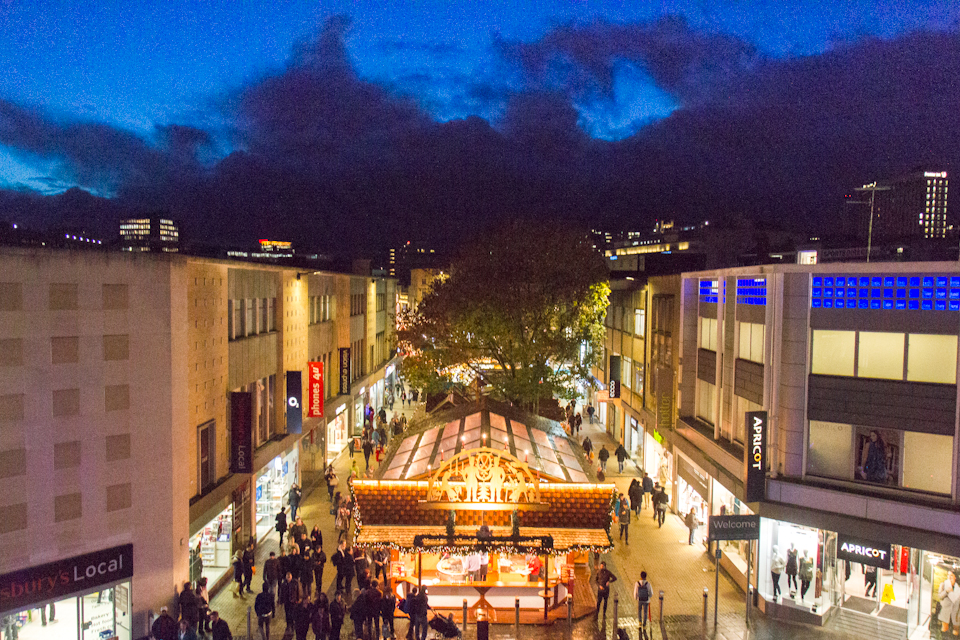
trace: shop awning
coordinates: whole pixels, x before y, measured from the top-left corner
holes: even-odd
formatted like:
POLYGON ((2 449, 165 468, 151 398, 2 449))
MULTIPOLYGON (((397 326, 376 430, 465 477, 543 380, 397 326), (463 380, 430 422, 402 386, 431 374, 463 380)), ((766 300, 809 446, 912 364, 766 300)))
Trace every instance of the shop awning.
MULTIPOLYGON (((353 543, 360 547, 394 548, 406 552, 420 551, 414 545, 414 537, 421 534, 439 536, 446 535, 446 528, 441 526, 408 526, 372 525, 363 527, 353 543)), ((573 550, 590 549, 602 552, 612 547, 605 529, 583 529, 520 527, 520 536, 549 536, 553 537, 554 553, 566 553, 573 550)), ((473 542, 465 541, 452 546, 464 554, 472 552, 480 541, 474 537, 473 542)), ((468 527, 455 527, 455 531, 458 535, 475 536, 477 529, 476 525, 468 527)), ((509 536, 511 532, 510 527, 490 527, 493 536, 509 536)))

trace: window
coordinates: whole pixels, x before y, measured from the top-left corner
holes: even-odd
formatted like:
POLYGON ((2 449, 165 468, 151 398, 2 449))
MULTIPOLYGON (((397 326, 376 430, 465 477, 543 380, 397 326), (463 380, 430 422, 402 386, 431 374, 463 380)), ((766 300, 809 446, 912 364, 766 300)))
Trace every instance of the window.
POLYGON ((810 421, 809 442, 807 458, 807 472, 812 475, 853 480, 852 447, 853 440, 852 431, 852 425, 828 422, 810 421))
POLYGON ((634 382, 633 391, 637 394, 642 396, 644 392, 644 368, 642 364, 634 363, 634 382))
POLYGON ((256 314, 255 299, 245 299, 243 302, 243 314, 244 316, 243 335, 246 336, 252 335, 256 333, 256 314))
POLYGON ((631 372, 632 362, 630 358, 624 357, 621 360, 621 381, 623 386, 627 388, 631 388, 632 382, 631 372))
POLYGON ((82 499, 80 493, 73 493, 69 494, 61 495, 55 497, 54 509, 55 513, 55 522, 60 522, 74 519, 78 519, 82 517, 82 499))
POLYGON ((765 327, 763 324, 740 322, 739 324, 739 350, 738 357, 741 359, 763 364, 765 327))
POLYGON ((111 485, 106 487, 106 511, 108 512, 130 508, 132 503, 132 486, 130 482, 125 484, 111 485))
POLYGON ((199 487, 200 493, 214 483, 216 479, 215 467, 214 444, 214 436, 215 432, 214 425, 214 420, 202 425, 198 428, 198 441, 199 487))
POLYGON ((715 401, 716 395, 716 386, 703 380, 697 379, 696 383, 697 387, 696 408, 696 413, 697 417, 712 425, 716 425, 716 405, 715 401))
POLYGON ((951 492, 953 440, 950 436, 911 432, 904 432, 903 486, 907 488, 943 494, 948 494, 951 492))
POLYGON ((270 331, 269 315, 270 316, 267 297, 260 299, 260 310, 258 326, 258 333, 265 333, 270 331))
POLYGON ((638 337, 643 337, 645 332, 645 309, 636 309, 634 316, 634 334, 638 337))
POLYGON ((814 330, 812 345, 811 373, 824 375, 853 376, 855 369, 856 332, 848 331, 814 330))
POLYGON ((733 421, 733 440, 740 443, 745 443, 746 427, 746 422, 745 413, 764 410, 762 406, 749 400, 734 395, 735 407, 735 418, 733 421))
POLYGON ((717 320, 712 318, 707 318, 699 317, 700 327, 699 346, 701 348, 713 351, 717 351, 717 320))
POLYGON ((905 334, 899 333, 859 332, 858 341, 858 377, 903 380, 904 354, 904 344, 905 334))
POLYGON ((228 317, 228 335, 230 340, 233 340, 240 336, 240 327, 241 323, 240 316, 240 308, 239 301, 235 300, 228 300, 228 309, 227 313, 228 317))
POLYGON ((909 334, 908 339, 908 352, 907 380, 921 382, 956 384, 957 351, 958 345, 957 335, 941 335, 909 334))

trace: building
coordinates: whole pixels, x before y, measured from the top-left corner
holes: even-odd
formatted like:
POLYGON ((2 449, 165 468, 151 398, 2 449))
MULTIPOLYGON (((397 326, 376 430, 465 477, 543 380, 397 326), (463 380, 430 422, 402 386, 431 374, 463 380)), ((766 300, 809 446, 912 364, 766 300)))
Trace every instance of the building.
MULTIPOLYGON (((675 388, 660 398, 675 411, 674 420, 653 421, 651 398, 623 389, 613 420, 607 407, 608 430, 630 447, 644 469, 671 489, 671 508, 680 515, 695 509, 704 523, 711 515, 760 515, 759 542, 721 542, 721 566, 746 589, 748 558, 758 605, 767 615, 821 625, 836 616, 882 637, 931 638, 940 582, 960 565, 960 478, 957 368, 960 325, 960 266, 950 263, 778 265, 685 273, 678 278, 679 299, 670 333, 678 353, 675 388), (810 567, 806 585, 781 576, 777 598, 773 569, 794 555, 796 568, 810 567), (864 580, 877 567, 877 592, 866 592, 864 580), (634 435, 633 418, 642 436, 634 435)), ((636 316, 632 333, 634 381, 637 353, 651 354, 656 334, 649 321, 638 331, 636 316)), ((625 317, 653 299, 653 277, 620 306, 625 317)), ((615 315, 607 340, 626 340, 630 332, 618 327, 615 315)))
POLYGON ((415 309, 423 299, 431 290, 435 282, 444 280, 447 276, 444 270, 438 269, 415 268, 410 270, 410 284, 406 292, 406 304, 404 308, 415 309))
POLYGON ((0 248, 0 475, 4 487, 0 505, 0 617, 33 626, 52 601, 56 606, 58 638, 74 638, 74 630, 89 624, 82 637, 139 638, 146 634, 149 614, 171 603, 177 587, 201 570, 214 586, 230 579, 232 553, 271 531, 275 513, 295 480, 307 491, 322 481, 322 468, 362 426, 365 405, 379 406, 395 377, 389 338, 393 332, 396 289, 394 280, 159 253, 121 253, 0 248), (51 575, 68 576, 49 591, 38 592, 36 586, 51 575), (287 407, 312 407, 309 413, 287 407))
POLYGON ((170 219, 154 216, 145 218, 129 218, 120 220, 120 241, 121 249, 125 251, 138 252, 156 251, 165 252, 179 252, 180 244, 178 226, 170 219))
POLYGON ((948 179, 946 171, 927 171, 919 170, 892 180, 881 181, 865 185, 857 190, 859 198, 854 204, 858 204, 858 234, 862 240, 878 244, 916 239, 930 240, 946 238, 948 230, 952 228, 952 219, 948 219, 948 179))

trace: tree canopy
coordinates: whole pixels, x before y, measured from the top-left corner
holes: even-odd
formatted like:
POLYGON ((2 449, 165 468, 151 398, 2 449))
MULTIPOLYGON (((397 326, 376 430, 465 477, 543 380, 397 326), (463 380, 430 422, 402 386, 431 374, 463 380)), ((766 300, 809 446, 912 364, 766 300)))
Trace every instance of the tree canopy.
POLYGON ((604 334, 603 321, 609 293, 608 274, 601 255, 595 250, 588 236, 563 227, 540 227, 516 223, 502 228, 469 246, 454 263, 449 278, 437 282, 416 309, 403 315, 397 337, 399 350, 407 355, 403 365, 405 374, 413 384, 436 392, 480 378, 501 399, 532 405, 544 397, 574 397, 576 383, 590 381, 590 370, 602 352, 604 334))

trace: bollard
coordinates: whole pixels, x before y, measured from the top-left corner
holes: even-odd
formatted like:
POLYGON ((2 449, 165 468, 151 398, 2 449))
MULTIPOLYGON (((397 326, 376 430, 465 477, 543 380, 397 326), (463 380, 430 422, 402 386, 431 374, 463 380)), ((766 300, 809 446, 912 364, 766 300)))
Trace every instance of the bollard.
POLYGON ((568 594, 567 599, 567 616, 568 628, 572 629, 572 624, 573 602, 573 598, 572 594, 568 594))
POLYGON ((617 640, 618 632, 618 595, 615 593, 613 601, 613 617, 612 636, 613 640, 617 640))
POLYGON ((707 617, 708 604, 709 592, 708 588, 705 587, 703 590, 703 622, 706 623, 707 617))
POLYGON ((462 632, 465 636, 467 629, 467 612, 468 606, 466 597, 464 598, 462 603, 463 625, 462 632))
POLYGON ((247 608, 247 637, 252 639, 252 609, 249 605, 247 608))
POLYGON ((518 597, 515 600, 515 625, 519 630, 520 618, 520 601, 518 597))
POLYGON ((663 611, 664 591, 660 589, 659 594, 659 602, 660 606, 659 615, 659 621, 662 626, 663 618, 663 611))

